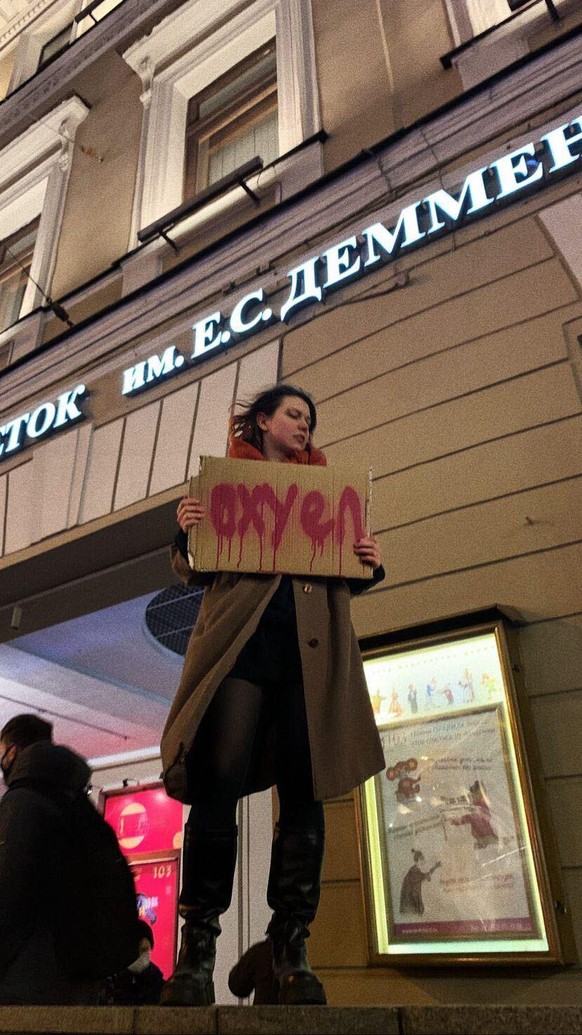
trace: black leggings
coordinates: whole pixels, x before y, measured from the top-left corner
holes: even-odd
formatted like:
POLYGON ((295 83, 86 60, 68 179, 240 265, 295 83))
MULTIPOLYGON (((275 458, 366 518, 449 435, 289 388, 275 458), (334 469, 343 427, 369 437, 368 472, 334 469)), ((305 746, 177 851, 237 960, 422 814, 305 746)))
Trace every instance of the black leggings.
POLYGON ((237 804, 245 785, 263 707, 272 709, 276 726, 275 773, 280 805, 279 825, 288 829, 324 829, 323 802, 314 800, 311 770, 311 761, 303 687, 301 683, 257 685, 237 677, 229 676, 219 686, 204 716, 197 737, 195 749, 190 751, 187 761, 189 786, 193 801, 187 825, 198 832, 213 830, 231 830, 235 825, 237 804))

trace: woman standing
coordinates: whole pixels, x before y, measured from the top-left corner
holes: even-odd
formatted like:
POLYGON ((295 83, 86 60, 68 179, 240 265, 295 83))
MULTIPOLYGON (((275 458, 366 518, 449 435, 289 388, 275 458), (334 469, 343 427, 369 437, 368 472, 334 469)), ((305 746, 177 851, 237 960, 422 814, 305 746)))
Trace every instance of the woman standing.
MULTIPOLYGON (((187 651, 181 681, 165 727, 161 747, 167 793, 192 806, 184 835, 184 858, 180 913, 185 920, 177 968, 162 992, 162 1004, 207 1005, 215 1001, 212 979, 220 915, 230 906, 237 848, 236 807, 240 797, 276 784, 281 807, 273 841, 267 900, 274 913, 267 930, 272 945, 274 987, 279 1004, 326 1003, 324 989, 307 962, 305 943, 318 906, 324 845, 323 800, 344 794, 384 767, 384 760, 366 685, 360 652, 350 619, 350 593, 362 592, 372 580, 192 572, 187 562, 187 531, 205 518, 200 500, 185 496, 177 507, 179 530, 173 554, 174 570, 189 584, 207 586, 187 651)), ((326 458, 312 443, 317 411, 309 394, 293 386, 281 384, 261 393, 232 419, 228 455, 235 458, 326 466, 326 458)), ((379 543, 368 535, 353 545, 354 553, 373 571, 373 583, 384 578, 379 543)))

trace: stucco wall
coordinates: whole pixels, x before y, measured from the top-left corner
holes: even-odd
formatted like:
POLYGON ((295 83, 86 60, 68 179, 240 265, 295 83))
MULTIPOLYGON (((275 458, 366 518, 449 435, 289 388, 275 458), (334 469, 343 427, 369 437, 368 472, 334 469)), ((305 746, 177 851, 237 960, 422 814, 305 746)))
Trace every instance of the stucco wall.
MULTIPOLYGON (((582 953, 582 826, 580 822, 582 775, 577 744, 582 705, 580 674, 582 615, 581 557, 582 427, 578 340, 572 334, 582 315, 579 283, 572 266, 571 235, 561 234, 561 249, 547 231, 551 211, 538 202, 489 218, 485 234, 475 226, 421 255, 398 260, 398 273, 408 272, 408 285, 394 291, 394 271, 352 290, 351 300, 287 333, 283 346, 283 375, 313 391, 318 403, 318 437, 330 460, 373 464, 373 526, 384 548, 388 580, 353 603, 357 632, 368 636, 496 604, 514 609, 521 618, 520 640, 525 682, 541 756, 544 783, 558 839, 560 863, 576 933, 578 953, 582 953)), ((485 1001, 577 1001, 579 981, 567 972, 541 982, 518 968, 515 982, 475 971, 456 983, 424 970, 421 989, 406 973, 368 971, 364 910, 354 839, 346 834, 347 799, 327 806, 333 855, 312 942, 314 957, 329 981, 335 1002, 428 1001, 451 995, 469 1003, 477 993, 485 1001)))
POLYGON ((460 83, 455 70, 444 71, 438 58, 453 46, 442 0, 425 0, 412 6, 380 0, 361 0, 356 5, 348 0, 320 0, 313 8, 318 74, 323 126, 330 136, 325 148, 325 166, 330 170, 404 126, 410 125, 429 111, 448 101, 459 92, 460 83))
POLYGON ((118 54, 113 51, 102 57, 98 67, 78 77, 75 85, 91 108, 82 132, 77 132, 52 289, 53 297, 60 297, 107 269, 113 261, 123 256, 130 247, 129 235, 143 111, 139 98, 142 88, 141 82, 118 54))

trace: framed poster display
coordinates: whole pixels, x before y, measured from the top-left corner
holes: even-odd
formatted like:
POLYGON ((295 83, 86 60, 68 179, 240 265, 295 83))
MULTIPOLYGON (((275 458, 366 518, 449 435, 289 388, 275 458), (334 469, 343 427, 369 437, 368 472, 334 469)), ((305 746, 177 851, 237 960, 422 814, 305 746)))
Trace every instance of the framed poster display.
POLYGON ((161 970, 165 979, 169 978, 174 969, 176 954, 180 860, 177 854, 141 861, 128 860, 134 877, 139 917, 149 923, 154 936, 154 947, 151 953, 151 959, 161 970))
POLYGON ((104 816, 113 829, 134 877, 138 911, 140 917, 149 923, 155 938, 151 958, 167 979, 174 969, 178 928, 178 901, 180 877, 180 855, 183 833, 183 805, 168 797, 161 782, 151 784, 127 786, 100 792, 100 806, 104 816))
POLYGON ((371 960, 377 963, 417 963, 526 961, 561 962, 563 958, 554 909, 555 889, 551 884, 538 813, 535 808, 505 626, 502 621, 364 652, 364 669, 385 755, 385 770, 364 785, 359 794, 371 960))

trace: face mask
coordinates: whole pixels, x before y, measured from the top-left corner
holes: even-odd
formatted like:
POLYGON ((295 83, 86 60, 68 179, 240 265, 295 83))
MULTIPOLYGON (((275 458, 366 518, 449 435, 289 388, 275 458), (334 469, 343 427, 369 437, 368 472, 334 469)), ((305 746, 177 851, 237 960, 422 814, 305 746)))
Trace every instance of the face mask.
POLYGON ((0 768, 2 771, 5 782, 14 764, 15 755, 9 763, 5 762, 6 757, 10 751, 10 747, 8 747, 0 759, 0 768))
POLYGON ((150 950, 146 950, 141 953, 137 960, 130 964, 127 969, 133 974, 138 974, 144 971, 150 965, 150 950))

